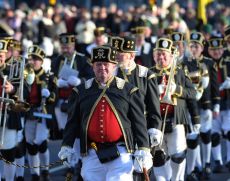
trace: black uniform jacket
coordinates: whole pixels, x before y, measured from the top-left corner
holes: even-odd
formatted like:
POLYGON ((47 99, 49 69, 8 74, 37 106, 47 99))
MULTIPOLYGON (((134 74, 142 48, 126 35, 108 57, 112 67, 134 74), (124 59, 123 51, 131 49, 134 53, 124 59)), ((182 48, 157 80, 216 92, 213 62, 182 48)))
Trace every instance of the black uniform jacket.
MULTIPOLYGON (((9 109, 7 111, 7 120, 6 125, 8 129, 13 129, 18 130, 22 129, 22 127, 20 117, 20 113, 12 111, 10 108, 10 104, 8 107, 9 109)), ((3 85, 3 78, 2 76, 4 75, 9 77, 10 70, 10 66, 7 64, 6 64, 0 69, 1 73, 1 80, 3 85)), ((18 87, 17 85, 12 85, 14 86, 14 90, 9 96, 10 99, 14 99, 14 97, 17 91, 18 87)), ((3 125, 4 113, 5 109, 3 107, 2 112, 1 123, 1 127, 3 125)), ((6 97, 6 92, 4 95, 5 99, 6 97)), ((1 97, 3 96, 1 95, 0 95, 1 97)))
MULTIPOLYGON (((214 60, 217 62, 218 72, 219 70, 218 75, 219 73, 223 82, 225 81, 227 77, 230 77, 230 52, 225 52, 223 57, 219 60, 214 60)), ((230 89, 224 89, 223 92, 225 94, 220 93, 224 96, 221 96, 220 106, 220 110, 223 110, 230 109, 230 89)))
POLYGON ((156 79, 156 75, 149 69, 145 67, 140 65, 134 64, 133 68, 130 69, 128 73, 121 69, 123 68, 118 68, 116 76, 121 78, 132 84, 136 87, 138 87, 142 96, 144 96, 145 109, 146 113, 146 117, 148 129, 153 128, 160 129, 162 124, 160 110, 159 94, 157 81, 156 79))
POLYGON ((138 89, 131 84, 126 82, 122 79, 115 77, 109 81, 106 88, 102 89, 94 78, 88 80, 74 89, 69 99, 70 110, 69 110, 67 124, 64 131, 63 143, 61 144, 64 146, 73 146, 76 137, 80 137, 80 149, 82 155, 86 155, 88 150, 88 145, 87 132, 89 124, 89 121, 92 115, 97 104, 103 95, 105 97, 111 106, 117 118, 122 131, 126 147, 128 152, 133 152, 136 143, 139 149, 147 149, 149 146, 149 141, 148 137, 146 121, 144 115, 144 104, 142 99, 138 95, 138 89))
MULTIPOLYGON (((77 52, 74 60, 73 67, 71 67, 79 72, 78 78, 86 80, 93 77, 94 75, 91 65, 88 62, 86 58, 83 54, 77 52)), ((53 60, 51 70, 54 74, 57 77, 64 63, 65 59, 65 58, 62 54, 55 59, 53 60)), ((71 63, 71 60, 67 60, 70 61, 71 63)))
POLYGON ((204 63, 207 67, 210 80, 209 81, 208 87, 205 89, 204 90, 203 94, 199 102, 200 107, 203 109, 212 109, 214 104, 219 104, 220 102, 219 86, 217 76, 217 66, 215 62, 212 59, 205 57, 202 56, 199 60, 186 61, 185 64, 187 65, 189 73, 198 69, 199 69, 199 65, 202 63, 204 63))
MULTIPOLYGON (((47 112, 47 107, 52 106, 53 106, 54 103, 56 98, 56 88, 55 79, 53 75, 45 72, 42 68, 37 71, 35 71, 35 80, 34 80, 37 85, 37 89, 36 90, 38 94, 38 99, 39 99, 38 103, 33 105, 31 103, 31 108, 29 112, 27 112, 26 117, 28 119, 32 117, 34 111, 37 111, 37 108, 41 106, 42 106, 42 98, 41 91, 43 88, 47 88, 50 92, 50 95, 47 99, 46 97, 45 113, 47 112)), ((28 96, 32 93, 31 86, 27 85, 29 90, 29 95, 26 96, 26 101, 29 102, 30 102, 30 96, 28 96)))
MULTIPOLYGON (((178 65, 174 71, 174 80, 176 85, 176 89, 174 94, 172 95, 173 99, 176 103, 176 104, 174 107, 174 118, 173 120, 175 124, 187 124, 188 122, 187 105, 186 100, 189 99, 195 99, 196 93, 196 91, 193 86, 191 81, 190 80, 185 74, 183 69, 179 66, 178 65)), ((158 84, 161 84, 162 80, 162 77, 164 74, 169 75, 170 73, 170 68, 168 69, 162 69, 156 66, 155 65, 152 69, 155 73, 157 77, 158 84)))

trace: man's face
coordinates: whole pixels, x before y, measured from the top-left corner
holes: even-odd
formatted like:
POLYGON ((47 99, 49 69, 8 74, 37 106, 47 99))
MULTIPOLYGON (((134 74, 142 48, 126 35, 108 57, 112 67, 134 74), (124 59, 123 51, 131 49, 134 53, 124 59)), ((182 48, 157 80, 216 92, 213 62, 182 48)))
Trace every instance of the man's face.
POLYGON ((95 43, 99 46, 104 45, 106 43, 106 39, 105 35, 98 35, 100 36, 96 36, 95 39, 95 43))
POLYGON ((0 50, 0 67, 2 67, 5 63, 6 57, 6 53, 5 52, 1 52, 0 50))
POLYGON ((179 54, 179 56, 182 56, 184 53, 184 48, 185 50, 184 43, 181 41, 177 42, 176 43, 175 41, 174 46, 178 48, 179 54))
POLYGON ((192 57, 196 59, 200 57, 203 51, 203 46, 200 44, 195 42, 191 42, 190 44, 189 42, 189 49, 191 53, 192 57))
POLYGON ((168 67, 172 62, 172 54, 170 52, 163 50, 155 50, 153 54, 154 58, 154 60, 159 67, 164 68, 168 67))
POLYGON ((208 52, 209 54, 213 59, 218 60, 221 58, 224 52, 224 49, 222 48, 210 49, 209 47, 208 52))
POLYGON ((105 83, 114 75, 115 67, 116 69, 116 64, 108 62, 94 62, 93 65, 93 70, 95 74, 97 80, 101 83, 105 83))
POLYGON ((125 67, 128 66, 134 55, 135 58, 135 54, 133 53, 118 52, 116 56, 116 60, 117 60, 119 64, 125 66, 125 67))
POLYGON ((71 56, 75 50, 75 44, 62 44, 61 46, 62 54, 67 57, 71 56))
POLYGON ((32 65, 32 66, 35 71, 40 69, 42 67, 43 61, 39 58, 35 56, 32 57, 28 59, 28 63, 32 65))

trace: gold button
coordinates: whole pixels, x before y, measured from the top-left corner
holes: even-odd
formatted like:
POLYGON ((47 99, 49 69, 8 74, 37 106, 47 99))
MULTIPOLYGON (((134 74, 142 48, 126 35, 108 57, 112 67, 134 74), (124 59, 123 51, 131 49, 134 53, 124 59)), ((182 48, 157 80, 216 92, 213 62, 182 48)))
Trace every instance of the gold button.
POLYGON ((103 122, 103 119, 100 119, 100 122, 103 122))
POLYGON ((100 105, 103 107, 104 107, 104 105, 100 105))
POLYGON ((101 136, 102 140, 104 137, 105 136, 101 136))
POLYGON ((103 128, 103 125, 100 125, 101 128, 103 128))
POLYGON ((101 109, 102 112, 104 112, 104 109, 101 109))
POLYGON ((104 103, 105 101, 103 98, 102 102, 104 103))
POLYGON ((103 133, 103 130, 101 130, 100 133, 103 133))

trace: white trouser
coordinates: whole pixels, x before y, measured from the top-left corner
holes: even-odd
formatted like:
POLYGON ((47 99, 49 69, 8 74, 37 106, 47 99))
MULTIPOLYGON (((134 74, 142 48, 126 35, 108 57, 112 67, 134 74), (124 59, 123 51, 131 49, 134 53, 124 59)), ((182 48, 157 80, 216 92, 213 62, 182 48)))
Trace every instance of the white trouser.
POLYGON ((163 150, 169 155, 171 156, 171 155, 183 152, 187 148, 185 132, 184 125, 180 124, 181 125, 176 125, 173 129, 172 133, 168 133, 164 135, 164 137, 162 145, 163 150))
POLYGON ((201 109, 200 119, 201 121, 201 125, 200 132, 205 133, 212 129, 212 118, 213 120, 212 111, 209 109, 205 110, 201 109))
POLYGON ((129 152, 128 154, 126 148, 123 146, 118 146, 118 149, 120 153, 120 156, 116 159, 112 161, 102 164, 99 160, 94 149, 89 149, 88 154, 87 156, 83 157, 82 158, 82 165, 81 174, 82 176, 84 181, 132 181, 133 179, 133 163, 132 156, 129 152))
POLYGON ((38 122, 38 120, 26 120, 25 127, 25 134, 26 142, 33 145, 34 144, 40 145, 43 141, 47 140, 49 135, 49 131, 46 125, 46 120, 43 119, 41 122, 38 122))
POLYGON ((0 144, 2 144, 4 145, 1 145, 1 149, 11 149, 15 147, 17 143, 17 130, 5 128, 4 134, 2 135, 3 130, 1 126, 0 129, 0 144))
POLYGON ((228 131, 230 131, 230 110, 225 110, 227 111, 220 111, 220 113, 218 117, 213 119, 212 126, 212 133, 217 133, 221 134, 222 131, 224 131, 224 134, 227 134, 228 131))
POLYGON ((68 116, 66 112, 62 112, 61 109, 61 105, 64 101, 65 100, 61 99, 59 101, 58 99, 57 106, 55 108, 55 113, 58 125, 59 130, 64 129, 67 121, 67 116, 68 116))

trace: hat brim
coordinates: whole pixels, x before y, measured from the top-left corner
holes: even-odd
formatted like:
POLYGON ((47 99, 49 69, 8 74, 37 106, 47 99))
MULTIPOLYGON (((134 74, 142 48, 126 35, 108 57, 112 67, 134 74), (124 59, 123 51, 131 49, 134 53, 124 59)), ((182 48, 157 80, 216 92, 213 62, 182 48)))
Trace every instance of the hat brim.
POLYGON ((166 51, 170 53, 171 53, 171 50, 163 48, 154 48, 153 51, 161 50, 166 51))

